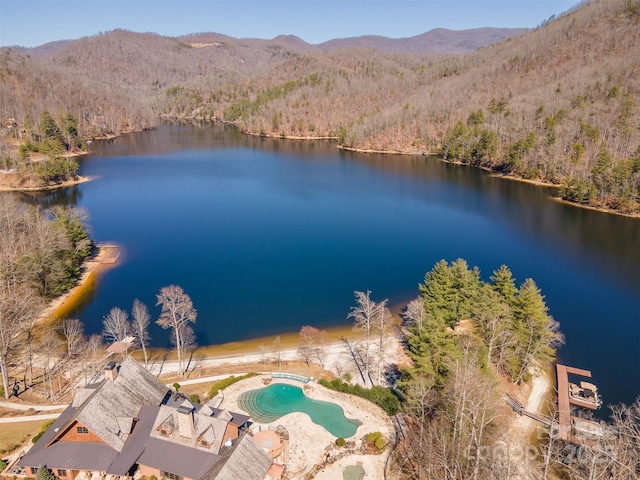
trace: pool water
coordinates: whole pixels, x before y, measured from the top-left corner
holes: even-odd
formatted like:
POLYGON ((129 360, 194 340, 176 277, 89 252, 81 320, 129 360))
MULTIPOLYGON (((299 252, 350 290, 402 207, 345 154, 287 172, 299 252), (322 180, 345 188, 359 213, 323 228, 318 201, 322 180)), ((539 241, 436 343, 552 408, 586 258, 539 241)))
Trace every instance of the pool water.
POLYGON ((238 399, 239 406, 250 414, 254 420, 263 423, 272 423, 288 413, 299 412, 307 414, 314 423, 323 427, 330 433, 336 437, 348 438, 354 435, 361 422, 357 420, 346 418, 341 407, 333 403, 314 400, 307 397, 301 388, 287 384, 275 383, 263 388, 244 392, 238 399))
POLYGON ((346 467, 343 471, 343 480, 362 480, 366 472, 361 465, 352 465, 346 467))

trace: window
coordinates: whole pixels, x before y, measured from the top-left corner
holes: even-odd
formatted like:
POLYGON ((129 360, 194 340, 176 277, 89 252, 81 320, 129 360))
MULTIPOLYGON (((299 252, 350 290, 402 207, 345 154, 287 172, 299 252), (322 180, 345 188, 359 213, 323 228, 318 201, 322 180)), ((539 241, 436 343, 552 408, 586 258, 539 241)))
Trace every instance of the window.
POLYGON ((164 471, 161 470, 160 472, 161 476, 168 480, 183 480, 183 477, 179 475, 164 471))
POLYGON ((78 426, 77 429, 77 433, 80 434, 88 434, 89 432, 87 428, 87 427, 82 426, 78 426))
POLYGON ((65 469, 57 469, 58 475, 60 477, 66 477, 67 474, 65 469))

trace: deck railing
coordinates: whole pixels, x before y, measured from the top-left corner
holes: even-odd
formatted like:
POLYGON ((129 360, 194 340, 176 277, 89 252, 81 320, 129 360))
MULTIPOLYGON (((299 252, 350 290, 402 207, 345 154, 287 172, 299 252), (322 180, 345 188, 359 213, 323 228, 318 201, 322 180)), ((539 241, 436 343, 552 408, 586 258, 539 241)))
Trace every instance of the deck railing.
POLYGON ((311 380, 307 377, 301 375, 289 373, 279 372, 273 372, 272 374, 272 378, 275 379, 279 378, 283 379, 287 379, 301 382, 306 384, 311 380))

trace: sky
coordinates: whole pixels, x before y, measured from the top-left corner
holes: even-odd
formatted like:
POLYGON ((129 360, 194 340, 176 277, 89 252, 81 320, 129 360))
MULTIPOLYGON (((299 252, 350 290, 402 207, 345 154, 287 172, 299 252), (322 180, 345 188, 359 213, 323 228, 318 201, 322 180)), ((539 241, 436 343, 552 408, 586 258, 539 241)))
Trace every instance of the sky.
POLYGON ((533 28, 551 16, 560 14, 575 5, 579 0, 0 0, 0 46, 17 45, 31 47, 58 40, 75 39, 121 28, 137 32, 152 32, 171 37, 200 32, 216 32, 239 38, 253 38, 270 39, 282 34, 296 35, 312 45, 331 39, 369 35, 379 35, 395 38, 411 37, 439 27, 455 30, 485 27, 516 27, 533 28))

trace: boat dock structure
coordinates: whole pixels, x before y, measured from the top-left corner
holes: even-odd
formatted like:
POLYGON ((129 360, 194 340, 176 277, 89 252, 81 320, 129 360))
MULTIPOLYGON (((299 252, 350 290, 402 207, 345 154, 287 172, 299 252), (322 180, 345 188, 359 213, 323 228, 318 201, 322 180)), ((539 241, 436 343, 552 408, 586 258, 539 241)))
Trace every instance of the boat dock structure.
POLYGON ((576 430, 593 435, 597 435, 601 428, 599 423, 577 417, 571 416, 571 404, 594 410, 598 409, 601 405, 601 401, 596 388, 592 383, 582 382, 579 385, 569 382, 569 374, 575 375, 587 378, 591 378, 591 372, 587 370, 556 364, 558 404, 558 437, 563 440, 578 443, 575 435, 572 430, 576 430))
POLYGON ((544 425, 551 427, 552 435, 562 440, 576 444, 585 444, 596 438, 607 435, 606 427, 596 422, 571 415, 571 406, 573 405, 594 410, 598 409, 601 405, 601 399, 594 384, 582 381, 578 384, 569 382, 569 375, 574 375, 586 378, 591 378, 591 372, 587 370, 556 364, 557 382, 557 393, 558 403, 557 418, 550 418, 535 412, 526 411, 524 405, 508 393, 506 403, 517 413, 533 419, 544 425))

